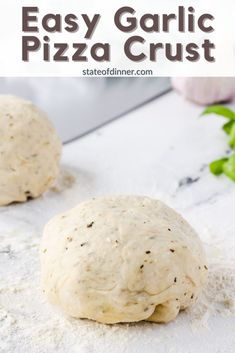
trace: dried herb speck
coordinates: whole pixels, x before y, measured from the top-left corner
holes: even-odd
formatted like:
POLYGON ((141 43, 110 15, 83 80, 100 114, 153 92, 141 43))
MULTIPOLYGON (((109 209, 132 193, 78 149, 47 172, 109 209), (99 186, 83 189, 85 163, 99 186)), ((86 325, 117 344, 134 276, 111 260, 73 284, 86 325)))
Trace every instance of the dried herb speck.
POLYGON ((173 254, 175 251, 174 249, 170 249, 170 250, 173 254))
POLYGON ((174 283, 178 282, 177 281, 177 277, 174 278, 174 283))
POLYGON ((204 267, 207 271, 208 269, 208 268, 205 264, 204 267))
POLYGON ((91 228, 93 226, 94 222, 93 220, 91 223, 87 224, 87 228, 91 228))
POLYGON ((149 251, 144 252, 147 254, 150 254, 152 252, 148 250, 149 251))
POLYGON ((140 269, 143 269, 144 265, 143 263, 140 267, 140 269))
POLYGON ((86 242, 82 243, 79 245, 82 247, 88 243, 86 242))

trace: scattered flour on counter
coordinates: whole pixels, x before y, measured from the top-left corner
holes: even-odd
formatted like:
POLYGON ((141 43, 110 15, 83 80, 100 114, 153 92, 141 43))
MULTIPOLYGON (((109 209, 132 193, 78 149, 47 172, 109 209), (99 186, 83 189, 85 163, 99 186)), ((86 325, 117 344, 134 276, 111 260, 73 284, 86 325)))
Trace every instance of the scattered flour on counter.
POLYGON ((61 167, 59 175, 53 186, 50 189, 51 191, 59 193, 67 189, 72 187, 76 180, 75 176, 66 168, 61 167))
POLYGON ((203 291, 194 307, 188 310, 189 315, 193 330, 196 329, 200 326, 208 327, 208 319, 212 316, 219 314, 225 316, 231 315, 235 314, 235 262, 229 264, 213 263, 210 264, 210 269, 208 272, 208 278, 207 283, 203 291))
POLYGON ((231 239, 233 239, 233 234, 227 234, 227 240, 226 237, 221 241, 219 237, 215 235, 207 229, 205 229, 205 234, 203 234, 203 239, 207 239, 205 247, 207 253, 208 265, 209 268, 207 282, 195 306, 188 310, 193 330, 197 328, 201 325, 207 327, 209 318, 218 314, 224 316, 235 315, 235 249, 234 240, 231 244, 231 239))
POLYGON ((40 268, 38 252, 41 233, 33 233, 31 226, 27 225, 27 219, 25 224, 9 232, 0 231, 0 353, 63 353, 67 352, 72 353, 128 353, 133 351, 137 353, 154 352, 157 345, 166 346, 165 353, 181 353, 180 344, 182 337, 178 330, 183 324, 187 328, 189 336, 197 333, 198 328, 207 330, 210 325, 210 317, 217 315, 233 315, 234 311, 235 289, 235 262, 232 257, 224 256, 221 243, 217 242, 215 246, 207 242, 206 247, 208 255, 209 276, 207 284, 197 303, 190 309, 183 313, 174 321, 167 325, 162 325, 144 322, 135 324, 104 325, 87 320, 78 320, 66 317, 48 304, 42 294, 39 286, 40 268), (140 346, 140 336, 142 338, 140 346))

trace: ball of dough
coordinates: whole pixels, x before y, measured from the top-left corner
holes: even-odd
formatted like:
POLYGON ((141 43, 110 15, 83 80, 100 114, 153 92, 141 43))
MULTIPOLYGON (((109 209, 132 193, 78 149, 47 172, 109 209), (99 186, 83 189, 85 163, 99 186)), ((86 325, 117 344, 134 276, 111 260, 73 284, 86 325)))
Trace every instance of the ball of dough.
POLYGON ((80 204, 71 210, 54 218, 46 225, 41 245, 42 285, 43 290, 51 303, 55 304, 68 314, 77 318, 87 318, 103 323, 133 322, 143 320, 158 322, 167 322, 174 319, 180 311, 194 303, 205 281, 207 268, 205 257, 201 243, 196 233, 191 227, 180 215, 160 201, 146 197, 136 196, 118 196, 94 199, 80 204))
POLYGON ((61 152, 61 143, 52 125, 44 113, 31 103, 14 96, 0 95, 0 191, 0 205, 5 205, 14 202, 21 202, 25 201, 29 198, 34 198, 39 196, 51 186, 58 174, 59 168, 58 168, 61 152))

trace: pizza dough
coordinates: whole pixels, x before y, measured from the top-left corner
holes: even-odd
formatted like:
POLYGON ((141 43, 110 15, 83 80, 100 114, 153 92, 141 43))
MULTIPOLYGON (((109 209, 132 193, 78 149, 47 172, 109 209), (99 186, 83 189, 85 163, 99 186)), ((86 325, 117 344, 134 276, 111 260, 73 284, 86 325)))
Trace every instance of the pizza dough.
POLYGON ((143 320, 158 322, 167 322, 174 319, 181 310, 193 304, 197 298, 206 279, 207 267, 204 252, 200 241, 196 233, 180 215, 160 201, 146 197, 136 196, 119 196, 94 199, 80 204, 71 210, 54 218, 46 225, 41 245, 42 288, 50 302, 58 306, 66 313, 77 318, 86 318, 105 323, 132 322, 143 320))
POLYGON ((34 198, 40 195, 50 187, 58 174, 59 168, 58 168, 61 152, 61 143, 52 125, 44 114, 36 107, 31 103, 14 96, 0 95, 0 205, 5 205, 14 202, 21 202, 25 201, 29 198, 34 198))

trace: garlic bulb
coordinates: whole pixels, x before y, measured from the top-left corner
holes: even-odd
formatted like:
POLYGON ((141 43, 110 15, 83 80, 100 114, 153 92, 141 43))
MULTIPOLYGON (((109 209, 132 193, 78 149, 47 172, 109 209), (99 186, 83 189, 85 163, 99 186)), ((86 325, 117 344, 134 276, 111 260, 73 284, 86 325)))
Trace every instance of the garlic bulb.
POLYGON ((172 79, 172 83, 173 87, 179 92, 187 99, 199 104, 203 105, 207 105, 222 102, 229 101, 235 98, 235 77, 177 77, 172 79))

